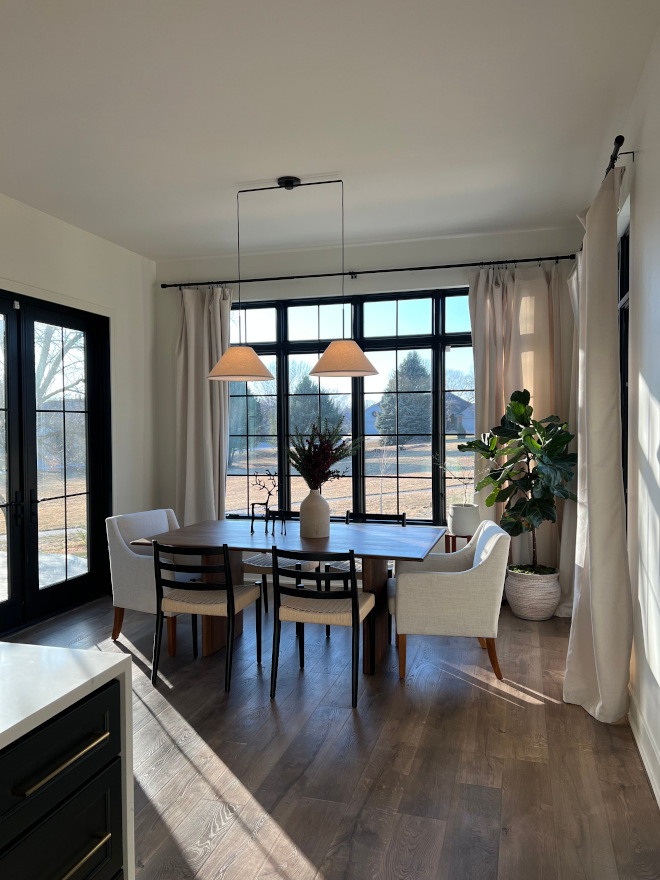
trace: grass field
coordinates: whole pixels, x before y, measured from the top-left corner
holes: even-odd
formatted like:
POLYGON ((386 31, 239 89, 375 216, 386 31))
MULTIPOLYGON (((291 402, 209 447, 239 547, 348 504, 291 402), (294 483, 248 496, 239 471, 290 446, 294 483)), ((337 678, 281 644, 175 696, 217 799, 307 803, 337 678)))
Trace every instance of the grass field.
MULTIPOLYGON (((431 519, 431 497, 432 456, 430 443, 408 444, 400 448, 379 446, 377 438, 368 438, 365 450, 365 483, 367 512, 382 513, 406 512, 410 519, 431 519), (399 477, 397 482, 397 451, 399 477)), ((265 502, 266 492, 253 486, 254 476, 247 477, 246 458, 243 453, 241 465, 229 468, 227 481, 226 512, 249 513, 248 505, 253 502, 265 502)), ((323 494, 329 503, 332 515, 341 515, 352 508, 352 486, 350 476, 350 463, 342 462, 339 466, 348 476, 325 484, 323 494)), ((447 466, 455 473, 472 474, 473 457, 458 450, 458 444, 464 439, 452 438, 447 440, 446 453, 447 466)), ((270 448, 255 450, 260 467, 275 472, 277 468, 276 449, 270 448)), ((291 476, 292 507, 296 509, 309 490, 301 477, 291 476)), ((463 501, 464 493, 461 483, 446 476, 447 505, 463 501)), ((273 499, 271 507, 277 506, 273 499)))

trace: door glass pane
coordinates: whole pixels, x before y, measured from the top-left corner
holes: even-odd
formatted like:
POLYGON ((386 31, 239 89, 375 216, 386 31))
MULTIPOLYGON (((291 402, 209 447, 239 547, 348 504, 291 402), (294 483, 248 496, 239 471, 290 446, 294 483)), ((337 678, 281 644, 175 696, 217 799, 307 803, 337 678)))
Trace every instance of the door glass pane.
POLYGON ((65 413, 65 425, 66 447, 65 454, 67 495, 87 492, 87 417, 86 413, 76 413, 65 413))
POLYGON ((9 582, 8 563, 7 526, 8 511, 6 507, 0 508, 0 604, 9 598, 8 586, 9 582))
POLYGON ((8 509, 4 506, 8 501, 7 435, 6 431, 7 427, 6 406, 7 402, 6 387, 6 356, 5 351, 6 329, 6 319, 4 315, 0 315, 0 604, 8 599, 8 586, 9 580, 8 565, 7 523, 8 509))
POLYGON ((88 510, 88 497, 86 493, 81 495, 68 497, 66 501, 67 547, 67 579, 86 573, 88 569, 87 536, 88 510))
POLYGON ((36 402, 37 505, 39 590, 88 572, 88 449, 86 341, 84 332, 41 322, 34 322, 35 398, 36 402))
POLYGON ((65 409, 82 411, 86 410, 86 387, 85 340, 83 332, 64 328, 63 345, 63 374, 65 409))
POLYGON ((64 447, 64 420, 62 412, 41 412, 36 413, 37 439, 37 493, 39 499, 51 498, 57 496, 63 496, 65 492, 64 447))
POLYGON ((6 356, 5 351, 6 329, 6 318, 4 314, 0 314, 0 409, 4 410, 6 406, 6 356))
POLYGON ((7 403, 6 380, 6 318, 4 314, 0 314, 0 604, 9 598, 8 544, 7 535, 8 508, 4 506, 9 500, 7 444, 7 414, 6 409, 7 403))
POLYGON ((63 354, 63 339, 62 328, 48 324, 35 322, 34 329, 36 411, 44 411, 63 410, 64 385, 63 354))
POLYGON ((39 588, 41 589, 62 581, 66 580, 66 522, 65 501, 63 497, 55 500, 41 502, 38 506, 38 538, 39 588))

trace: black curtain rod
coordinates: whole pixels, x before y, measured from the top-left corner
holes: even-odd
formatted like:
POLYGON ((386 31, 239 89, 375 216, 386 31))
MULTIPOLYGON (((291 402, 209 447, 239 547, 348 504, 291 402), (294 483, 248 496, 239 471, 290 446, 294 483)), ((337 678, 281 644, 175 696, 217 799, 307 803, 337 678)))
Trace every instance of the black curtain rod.
POLYGON ((623 135, 619 135, 615 137, 613 151, 610 157, 609 162, 606 169, 604 177, 607 177, 608 173, 615 167, 619 154, 621 147, 623 144, 625 139, 623 135))
MULTIPOLYGON (((507 265, 511 264, 543 262, 575 259, 575 254, 501 260, 484 260, 476 262, 446 264, 370 270, 359 270, 340 272, 331 272, 299 275, 264 277, 247 279, 241 278, 241 284, 280 281, 288 281, 347 276, 354 278, 363 275, 386 274, 400 272, 427 271, 433 270, 507 265)), ((231 280, 166 283, 161 284, 161 289, 172 288, 218 286, 224 286, 238 283, 238 279, 231 280)))

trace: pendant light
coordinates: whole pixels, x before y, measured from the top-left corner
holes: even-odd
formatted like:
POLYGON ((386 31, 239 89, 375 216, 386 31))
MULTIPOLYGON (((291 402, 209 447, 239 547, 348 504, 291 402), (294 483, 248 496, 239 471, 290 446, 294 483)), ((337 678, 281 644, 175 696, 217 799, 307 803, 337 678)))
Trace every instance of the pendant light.
POLYGON ((261 381, 273 380, 275 378, 272 374, 264 365, 252 347, 242 344, 241 295, 240 227, 240 191, 237 195, 237 247, 239 338, 239 344, 231 346, 226 350, 209 374, 208 378, 212 380, 240 382, 261 381))
POLYGON ((344 219, 344 183, 340 180, 341 186, 341 250, 342 262, 341 281, 342 303, 342 339, 331 342, 317 363, 310 372, 310 376, 321 377, 361 377, 377 375, 377 371, 354 340, 345 338, 345 242, 344 219))

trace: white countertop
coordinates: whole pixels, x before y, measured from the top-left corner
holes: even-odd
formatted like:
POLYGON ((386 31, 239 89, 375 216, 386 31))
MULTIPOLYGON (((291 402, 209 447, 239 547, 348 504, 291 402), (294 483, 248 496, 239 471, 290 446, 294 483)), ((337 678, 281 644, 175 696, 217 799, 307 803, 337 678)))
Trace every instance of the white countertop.
POLYGON ((125 673, 130 693, 131 659, 126 656, 93 651, 0 642, 0 750, 112 679, 125 673))

